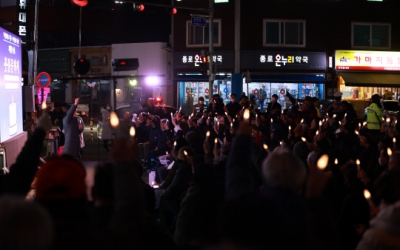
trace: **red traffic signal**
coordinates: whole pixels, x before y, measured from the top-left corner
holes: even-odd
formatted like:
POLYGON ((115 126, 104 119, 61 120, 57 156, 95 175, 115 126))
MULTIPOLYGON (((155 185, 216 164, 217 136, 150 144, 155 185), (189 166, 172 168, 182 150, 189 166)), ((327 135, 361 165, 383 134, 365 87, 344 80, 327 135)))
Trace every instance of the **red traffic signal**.
POLYGON ((84 7, 88 4, 88 0, 71 0, 72 3, 80 7, 84 7))
POLYGON ((143 4, 135 4, 134 2, 133 7, 133 9, 136 11, 144 11, 145 7, 143 4))
POLYGON ((172 8, 171 11, 171 13, 169 14, 173 15, 177 14, 178 10, 176 8, 172 8))
POLYGON ((73 68, 75 72, 76 73, 80 75, 86 74, 90 69, 90 61, 86 60, 85 58, 81 58, 74 62, 73 68))

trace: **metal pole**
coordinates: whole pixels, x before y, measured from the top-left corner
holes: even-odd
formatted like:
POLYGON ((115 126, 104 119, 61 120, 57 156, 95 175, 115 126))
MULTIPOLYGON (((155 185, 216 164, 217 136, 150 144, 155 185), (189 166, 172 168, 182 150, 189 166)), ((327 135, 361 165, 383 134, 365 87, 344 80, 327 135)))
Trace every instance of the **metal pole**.
POLYGON ((37 75, 37 63, 38 45, 38 24, 39 6, 39 0, 36 0, 35 3, 35 12, 34 31, 34 38, 33 36, 34 42, 33 61, 33 82, 32 86, 35 83, 37 75))
POLYGON ((235 39, 234 37, 235 43, 235 63, 234 72, 235 74, 239 74, 240 72, 240 44, 241 46, 240 42, 241 28, 240 30, 241 14, 240 9, 241 1, 239 0, 235 0, 235 39))
POLYGON ((82 7, 80 7, 80 12, 79 27, 79 44, 78 55, 78 59, 82 58, 81 57, 81 39, 82 23, 82 7))
POLYGON ((209 0, 209 101, 211 104, 213 93, 213 84, 214 80, 213 67, 213 53, 214 55, 213 46, 213 6, 214 0, 209 0))
MULTIPOLYGON (((171 88, 174 89, 174 80, 173 80, 175 75, 174 68, 174 15, 171 15, 171 30, 170 43, 171 47, 170 58, 170 78, 171 88)), ((173 97, 174 93, 172 96, 173 100, 174 100, 172 104, 177 107, 179 102, 179 86, 177 86, 176 91, 176 99, 173 97), (175 102, 176 100, 176 104, 175 102)), ((171 0, 171 5, 174 5, 174 0, 171 0)))

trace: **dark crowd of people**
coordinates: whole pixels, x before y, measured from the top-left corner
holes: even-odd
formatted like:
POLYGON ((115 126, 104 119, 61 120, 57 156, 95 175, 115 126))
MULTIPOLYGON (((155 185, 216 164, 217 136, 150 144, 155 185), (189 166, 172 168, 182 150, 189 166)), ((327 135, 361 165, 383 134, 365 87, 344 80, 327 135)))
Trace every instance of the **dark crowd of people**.
MULTIPOLYGON (((318 100, 307 96, 301 103, 286 92, 286 97, 292 102, 291 109, 283 109, 274 95, 265 112, 259 110, 251 97, 231 95, 230 103, 225 105, 219 95, 215 95, 207 107, 201 97, 191 113, 184 114, 181 109, 170 113, 165 106, 156 106, 151 98, 142 98, 140 112, 136 117, 127 112, 116 130, 117 136, 111 148, 112 163, 100 164, 96 169, 92 191, 93 202, 89 202, 86 194, 85 169, 77 159, 77 150, 51 159, 42 164, 38 161, 45 134, 51 128, 51 120, 45 111, 9 173, 0 177, 0 192, 5 195, 0 200, 0 249, 400 249, 399 223, 400 213, 400 139, 396 119, 382 116, 379 96, 373 96, 364 121, 359 119, 352 105, 335 95, 336 100, 323 113, 316 105, 318 100), (23 199, 33 184, 35 191, 33 202, 23 199), (147 173, 152 176, 149 184, 142 179, 147 173)), ((65 144, 69 142, 76 133, 65 133, 65 144)), ((68 124, 64 117, 64 127, 68 124)))

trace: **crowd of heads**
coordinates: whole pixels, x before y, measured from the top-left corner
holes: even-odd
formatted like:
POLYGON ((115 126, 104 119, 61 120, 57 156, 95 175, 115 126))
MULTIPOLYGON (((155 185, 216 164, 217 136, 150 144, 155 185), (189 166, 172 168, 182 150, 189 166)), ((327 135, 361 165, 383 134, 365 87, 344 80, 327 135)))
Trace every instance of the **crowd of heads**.
MULTIPOLYGON (((85 185, 85 169, 78 161, 65 156, 49 160, 37 172, 35 183, 35 206, 28 209, 46 222, 42 226, 48 238, 36 238, 42 249, 92 248, 135 247, 141 249, 203 249, 208 248, 233 249, 367 249, 380 249, 385 246, 396 247, 400 240, 396 231, 400 193, 400 136, 395 124, 383 122, 379 131, 368 129, 349 102, 338 99, 322 113, 317 106, 318 100, 309 96, 300 101, 286 93, 285 97, 292 102, 291 108, 282 110, 275 95, 266 110, 259 110, 251 99, 243 95, 239 101, 233 93, 229 104, 225 104, 218 94, 206 105, 202 97, 192 110, 169 110, 148 100, 141 102, 141 110, 134 119, 127 112, 123 119, 136 129, 135 139, 128 136, 116 138, 111 153, 114 162, 96 167, 93 190, 88 191, 85 185), (148 183, 141 177, 152 176, 148 183), (393 217, 393 223, 386 220, 393 217), (88 193, 93 202, 88 201, 88 193)), ((11 202, 16 208, 22 204, 7 199, 0 202, 0 207, 11 202)), ((38 226, 32 219, 30 229, 35 232, 38 226)), ((19 210, 4 209, 9 214, 16 214, 19 210)), ((0 218, 8 224, 8 217, 0 218)))

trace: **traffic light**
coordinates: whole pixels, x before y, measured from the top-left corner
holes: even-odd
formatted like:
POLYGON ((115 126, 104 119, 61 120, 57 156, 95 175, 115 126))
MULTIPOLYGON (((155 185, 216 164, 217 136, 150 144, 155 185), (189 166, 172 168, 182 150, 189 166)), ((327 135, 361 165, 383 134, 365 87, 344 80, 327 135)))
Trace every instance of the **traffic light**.
POLYGON ((145 7, 143 4, 139 4, 133 3, 133 9, 136 11, 144 11, 145 7))
POLYGON ((126 71, 137 70, 139 66, 139 63, 138 58, 131 58, 127 59, 114 59, 112 63, 112 64, 114 71, 126 71))
POLYGON ((176 15, 178 11, 176 8, 172 8, 171 11, 170 15, 171 14, 172 15, 176 15))
POLYGON ((76 61, 75 62, 73 66, 75 72, 80 75, 85 74, 89 71, 90 67, 90 62, 84 58, 81 58, 76 61))

